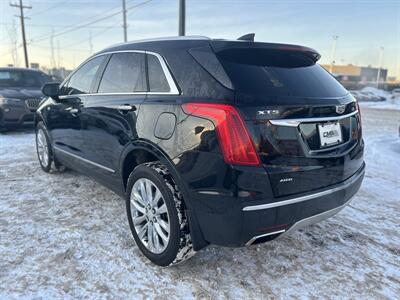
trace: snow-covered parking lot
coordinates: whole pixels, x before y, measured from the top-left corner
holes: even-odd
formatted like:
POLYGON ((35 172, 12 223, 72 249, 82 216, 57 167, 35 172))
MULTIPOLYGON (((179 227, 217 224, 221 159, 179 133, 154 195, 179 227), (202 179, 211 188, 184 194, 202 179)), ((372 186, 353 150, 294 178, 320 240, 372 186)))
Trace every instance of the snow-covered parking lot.
POLYGON ((185 263, 171 268, 161 268, 153 265, 141 255, 131 236, 126 219, 124 201, 107 189, 91 180, 74 172, 47 174, 42 172, 36 159, 33 130, 21 130, 0 135, 0 298, 124 298, 236 298, 313 298, 398 299, 400 292, 400 140, 399 136, 400 110, 388 110, 362 106, 367 168, 365 179, 360 191, 349 206, 331 219, 265 244, 239 249, 208 247, 185 263))

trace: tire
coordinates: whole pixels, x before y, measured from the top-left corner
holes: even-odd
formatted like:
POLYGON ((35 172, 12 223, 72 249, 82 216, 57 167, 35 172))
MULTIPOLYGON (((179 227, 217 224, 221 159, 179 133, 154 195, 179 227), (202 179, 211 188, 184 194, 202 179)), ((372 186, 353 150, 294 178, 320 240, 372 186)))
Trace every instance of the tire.
POLYGON ((53 159, 52 151, 49 137, 46 129, 42 122, 39 122, 36 127, 35 134, 36 132, 36 150, 38 157, 39 162, 42 169, 44 171, 48 173, 50 172, 53 159))
POLYGON ((189 258, 195 253, 193 249, 182 195, 166 167, 158 161, 139 165, 132 172, 128 178, 126 200, 126 206, 129 225, 133 236, 141 252, 151 261, 155 264, 161 266, 167 266, 177 264, 184 261, 189 258), (149 199, 153 199, 151 206, 149 199), (150 198, 148 193, 150 189, 150 198))

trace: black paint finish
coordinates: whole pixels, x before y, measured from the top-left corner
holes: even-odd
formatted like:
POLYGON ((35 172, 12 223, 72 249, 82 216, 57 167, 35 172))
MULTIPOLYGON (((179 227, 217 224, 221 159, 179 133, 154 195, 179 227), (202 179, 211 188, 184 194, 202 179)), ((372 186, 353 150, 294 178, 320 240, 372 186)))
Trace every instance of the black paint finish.
MULTIPOLYGON (((316 122, 304 122, 298 127, 287 127, 271 125, 269 119, 324 117, 336 116, 335 105, 347 104, 345 114, 356 110, 356 104, 350 95, 320 98, 270 97, 266 95, 262 103, 258 102, 259 94, 239 92, 226 79, 223 70, 210 71, 215 65, 215 56, 206 67, 201 65, 214 48, 221 52, 224 46, 223 41, 214 43, 207 39, 181 39, 130 43, 109 48, 99 53, 134 50, 155 52, 163 57, 179 89, 179 94, 161 93, 130 93, 98 94, 97 89, 106 65, 96 73, 90 94, 76 95, 66 95, 57 101, 49 99, 40 106, 35 121, 43 120, 48 130, 53 146, 64 151, 54 151, 57 158, 64 164, 93 177, 119 194, 124 196, 127 175, 138 164, 153 160, 159 160, 168 167, 183 194, 195 250, 199 249, 210 243, 228 246, 242 246, 253 236, 268 232, 271 227, 294 223, 303 218, 340 206, 358 190, 362 178, 344 190, 324 197, 281 207, 251 212, 241 210, 246 206, 272 203, 321 191, 351 178, 363 170, 363 145, 359 115, 340 121, 344 139, 348 142, 334 148, 320 149, 316 122), (234 105, 244 120, 262 163, 260 167, 232 166, 224 162, 214 124, 209 120, 187 115, 183 112, 181 104, 190 102, 219 103, 234 105), (189 53, 190 49, 206 49, 197 60, 189 53), (259 111, 276 110, 274 115, 259 114, 259 111), (122 104, 133 107, 130 111, 118 109, 122 104), (84 159, 69 156, 66 151, 84 159), (280 180, 290 178, 289 182, 280 180), (222 84, 218 78, 224 78, 222 84)), ((253 45, 247 42, 237 42, 243 47, 253 45)), ((261 48, 268 44, 261 43, 256 48, 261 48)), ((236 46, 230 42, 229 48, 236 46)))

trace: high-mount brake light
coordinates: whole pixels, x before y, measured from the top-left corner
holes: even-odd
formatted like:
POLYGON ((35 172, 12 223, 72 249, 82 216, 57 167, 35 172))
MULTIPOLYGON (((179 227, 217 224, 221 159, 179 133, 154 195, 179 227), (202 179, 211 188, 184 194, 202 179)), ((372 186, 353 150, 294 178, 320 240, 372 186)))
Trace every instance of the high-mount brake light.
POLYGON ((261 165, 260 159, 255 149, 255 147, 243 121, 236 109, 232 105, 218 104, 194 103, 187 103, 182 105, 183 110, 187 114, 211 120, 214 123, 222 152, 225 162, 232 165, 255 166, 261 165))

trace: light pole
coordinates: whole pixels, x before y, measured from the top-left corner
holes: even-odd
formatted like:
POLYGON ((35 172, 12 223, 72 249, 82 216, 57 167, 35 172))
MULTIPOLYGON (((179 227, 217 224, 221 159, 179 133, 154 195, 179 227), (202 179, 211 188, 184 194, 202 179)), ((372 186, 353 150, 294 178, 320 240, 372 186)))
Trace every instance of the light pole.
POLYGON ((124 42, 127 42, 127 26, 126 11, 127 13, 126 6, 126 1, 124 0, 122 0, 122 5, 123 21, 124 38, 124 42))
POLYGON ((331 74, 333 71, 333 66, 335 62, 336 46, 337 39, 340 37, 337 35, 333 35, 333 40, 331 54, 331 59, 330 70, 329 70, 331 74))
POLYGON ((380 47, 379 56, 379 63, 377 75, 376 84, 377 88, 379 88, 379 84, 381 71, 382 66, 383 58, 384 47, 382 46, 380 47))
POLYGON ((186 11, 185 5, 185 0, 179 0, 179 36, 185 36, 185 9, 186 11))

